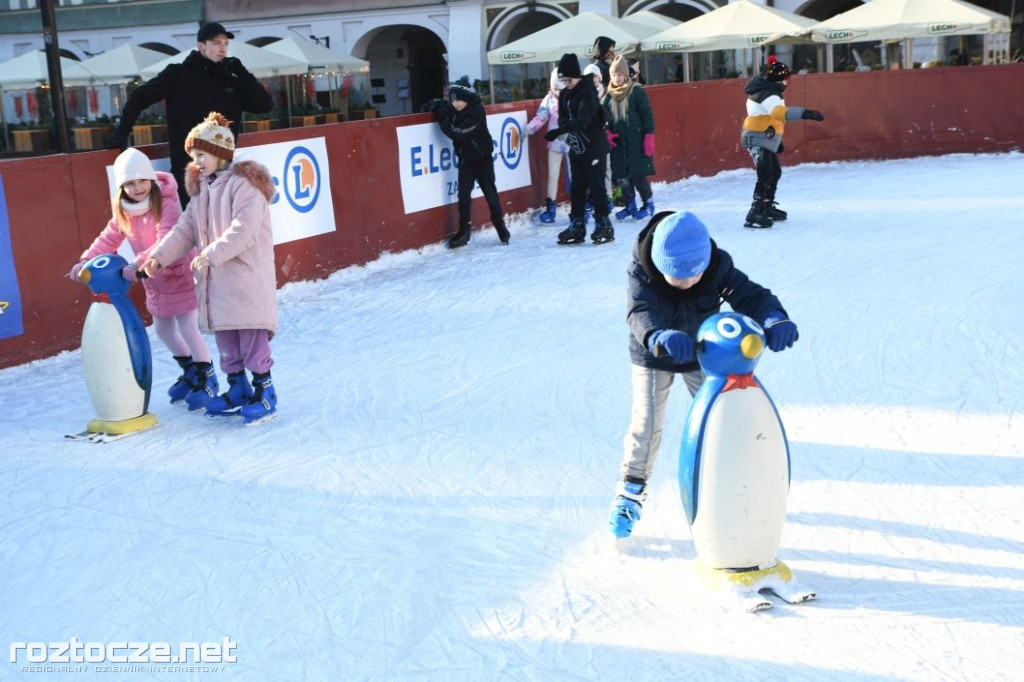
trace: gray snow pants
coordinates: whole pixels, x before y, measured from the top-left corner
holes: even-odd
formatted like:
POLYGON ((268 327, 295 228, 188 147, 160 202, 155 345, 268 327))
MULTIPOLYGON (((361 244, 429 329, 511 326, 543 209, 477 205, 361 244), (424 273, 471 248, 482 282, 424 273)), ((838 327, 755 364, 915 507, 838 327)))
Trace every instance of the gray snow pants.
MULTIPOLYGON (((624 456, 621 466, 621 476, 649 481, 660 448, 664 421, 669 395, 676 373, 643 367, 633 364, 632 369, 632 392, 633 396, 630 427, 624 439, 624 456)), ((681 374, 692 397, 704 380, 703 371, 698 370, 681 374)))

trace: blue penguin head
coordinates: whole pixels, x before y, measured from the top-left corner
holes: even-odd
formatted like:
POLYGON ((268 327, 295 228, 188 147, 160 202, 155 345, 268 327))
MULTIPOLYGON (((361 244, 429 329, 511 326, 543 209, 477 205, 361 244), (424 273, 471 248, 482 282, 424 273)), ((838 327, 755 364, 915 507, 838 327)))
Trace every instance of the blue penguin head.
POLYGON ((122 269, 127 265, 127 261, 118 254, 102 254, 91 259, 83 266, 79 273, 79 279, 89 287, 95 294, 120 295, 126 295, 131 283, 122 277, 122 269))
POLYGON ((762 354, 765 346, 764 332, 761 326, 751 318, 734 312, 715 314, 704 321, 697 332, 697 358, 706 375, 713 376, 741 375, 752 373, 762 354))

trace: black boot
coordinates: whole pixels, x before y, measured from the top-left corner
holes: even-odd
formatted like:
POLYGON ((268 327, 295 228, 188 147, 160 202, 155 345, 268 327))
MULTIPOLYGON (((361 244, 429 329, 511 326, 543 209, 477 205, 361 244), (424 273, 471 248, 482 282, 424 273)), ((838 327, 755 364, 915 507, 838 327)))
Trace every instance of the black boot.
POLYGON ((755 198, 746 216, 744 227, 770 228, 773 222, 770 216, 765 213, 765 201, 759 198, 755 198))
POLYGON ((777 208, 777 203, 773 200, 769 200, 765 202, 765 213, 775 222, 785 221, 788 216, 787 212, 781 209, 777 208))
POLYGON ((493 223, 502 244, 507 245, 510 239, 510 233, 505 225, 503 220, 499 220, 493 223))
POLYGON ((614 241, 614 230, 609 219, 608 215, 603 215, 599 216, 595 216, 595 228, 591 236, 592 241, 596 245, 614 241))
POLYGON ((557 239, 557 243, 561 245, 584 243, 586 237, 586 230, 583 219, 579 218, 572 218, 569 227, 558 234, 557 239))
POLYGON ((456 249, 467 245, 470 239, 470 234, 471 228, 467 225, 465 226, 460 226, 459 231, 447 241, 447 247, 450 249, 456 249))

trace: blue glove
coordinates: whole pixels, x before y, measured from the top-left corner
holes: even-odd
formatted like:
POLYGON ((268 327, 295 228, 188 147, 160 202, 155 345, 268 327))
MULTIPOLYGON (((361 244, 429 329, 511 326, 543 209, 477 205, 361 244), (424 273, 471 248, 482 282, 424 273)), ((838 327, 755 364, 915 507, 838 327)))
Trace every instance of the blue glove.
POLYGON ((694 355, 694 344, 690 336, 683 332, 669 329, 671 330, 659 330, 651 334, 648 340, 648 347, 651 353, 658 357, 668 354, 676 363, 682 363, 692 359, 694 355))
POLYGON ((768 347, 775 353, 791 347, 799 338, 797 326, 780 311, 769 313, 764 322, 765 335, 768 347))

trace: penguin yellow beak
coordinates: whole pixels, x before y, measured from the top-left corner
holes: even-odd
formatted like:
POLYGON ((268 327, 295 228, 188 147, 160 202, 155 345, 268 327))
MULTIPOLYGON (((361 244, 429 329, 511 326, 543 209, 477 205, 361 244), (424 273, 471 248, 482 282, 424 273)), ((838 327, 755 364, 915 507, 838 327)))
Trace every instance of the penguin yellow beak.
POLYGON ((762 354, 764 346, 762 338, 756 334, 748 334, 741 340, 740 349, 745 358, 752 360, 758 357, 762 354))
POLYGON ((81 282, 87 284, 91 281, 91 271, 87 268, 82 268, 78 274, 78 277, 81 282))

